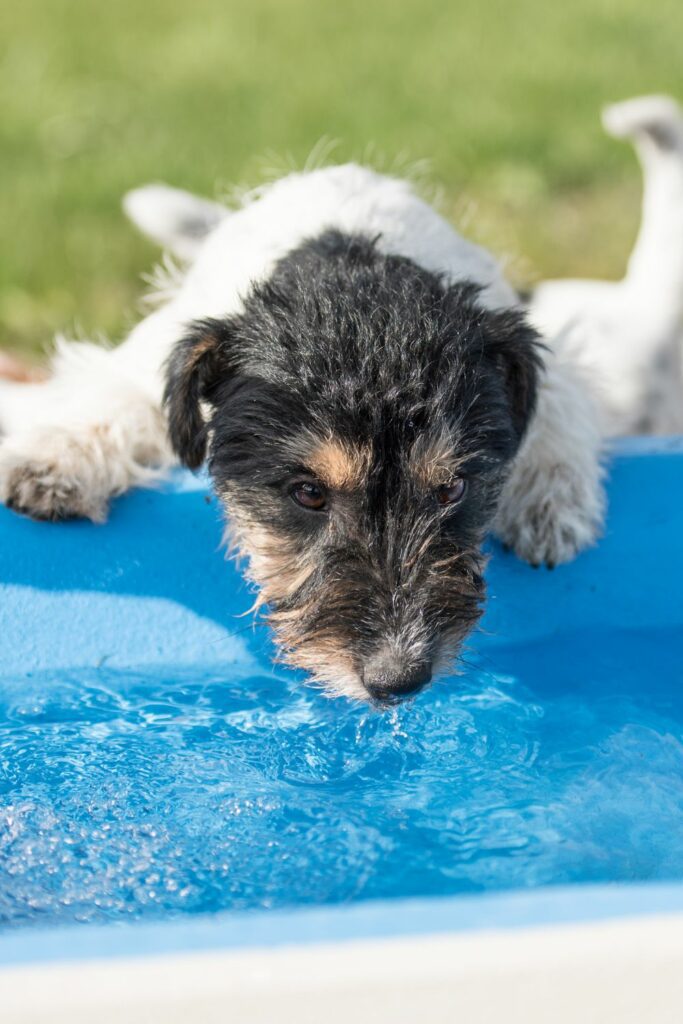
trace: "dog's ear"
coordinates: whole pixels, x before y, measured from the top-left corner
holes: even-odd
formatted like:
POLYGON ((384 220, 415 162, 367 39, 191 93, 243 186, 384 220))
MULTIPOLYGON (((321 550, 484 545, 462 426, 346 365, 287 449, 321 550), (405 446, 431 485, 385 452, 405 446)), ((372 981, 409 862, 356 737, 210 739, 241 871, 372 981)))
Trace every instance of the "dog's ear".
POLYGON ((152 184, 130 191, 123 198, 124 211, 141 232, 180 259, 189 260, 194 258, 206 237, 227 216, 227 210, 220 204, 162 184, 152 184))
POLYGON ((166 379, 163 402, 167 412, 169 436, 172 446, 182 462, 191 469, 199 468, 206 455, 208 425, 203 414, 202 403, 210 404, 216 387, 232 373, 230 362, 230 333, 226 323, 214 320, 196 321, 187 334, 175 346, 165 366, 166 379))
POLYGON ((521 311, 511 309, 488 314, 486 350, 503 376, 514 427, 520 442, 535 410, 540 375, 543 365, 542 354, 543 346, 538 335, 521 311))

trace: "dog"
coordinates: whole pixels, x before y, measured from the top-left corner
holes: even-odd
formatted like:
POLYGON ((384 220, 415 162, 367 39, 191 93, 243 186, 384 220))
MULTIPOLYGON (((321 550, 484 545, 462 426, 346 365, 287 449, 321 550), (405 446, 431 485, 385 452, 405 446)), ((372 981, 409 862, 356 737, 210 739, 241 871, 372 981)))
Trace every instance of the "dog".
POLYGON ((328 693, 388 705, 414 694, 454 661, 482 612, 485 597, 483 541, 489 529, 531 565, 555 566, 596 541, 604 516, 599 413, 589 388, 560 344, 544 345, 493 256, 460 236, 406 181, 350 164, 290 174, 250 194, 234 210, 160 185, 130 193, 124 204, 134 221, 186 264, 161 306, 140 322, 118 348, 59 341, 49 382, 38 384, 0 383, 0 498, 11 508, 37 519, 56 520, 79 516, 102 522, 111 498, 134 486, 152 482, 177 460, 194 469, 207 460, 216 493, 225 507, 230 540, 267 611, 283 661, 302 670, 328 693))

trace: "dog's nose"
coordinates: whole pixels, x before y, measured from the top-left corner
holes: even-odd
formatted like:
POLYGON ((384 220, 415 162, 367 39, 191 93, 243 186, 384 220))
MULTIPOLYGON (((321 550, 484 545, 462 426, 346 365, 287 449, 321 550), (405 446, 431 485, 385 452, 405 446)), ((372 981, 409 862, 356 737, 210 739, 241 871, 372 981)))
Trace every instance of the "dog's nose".
POLYGON ((418 692, 430 682, 432 675, 431 663, 424 662, 408 669, 404 667, 397 671, 393 666, 384 668, 380 665, 368 666, 363 675, 364 686, 373 700, 381 704, 394 704, 418 692))

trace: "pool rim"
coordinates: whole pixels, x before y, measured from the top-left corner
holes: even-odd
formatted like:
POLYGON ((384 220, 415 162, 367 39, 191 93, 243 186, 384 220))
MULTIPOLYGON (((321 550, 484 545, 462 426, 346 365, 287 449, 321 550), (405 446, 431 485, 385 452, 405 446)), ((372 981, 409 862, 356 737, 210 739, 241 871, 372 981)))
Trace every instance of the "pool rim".
POLYGON ((417 938, 421 936, 599 923, 616 919, 683 913, 683 882, 656 882, 638 883, 576 884, 432 898, 401 898, 282 910, 225 911, 214 914, 162 918, 153 922, 76 923, 45 928, 33 925, 0 929, 0 968, 30 964, 219 951, 230 951, 393 938, 417 938))

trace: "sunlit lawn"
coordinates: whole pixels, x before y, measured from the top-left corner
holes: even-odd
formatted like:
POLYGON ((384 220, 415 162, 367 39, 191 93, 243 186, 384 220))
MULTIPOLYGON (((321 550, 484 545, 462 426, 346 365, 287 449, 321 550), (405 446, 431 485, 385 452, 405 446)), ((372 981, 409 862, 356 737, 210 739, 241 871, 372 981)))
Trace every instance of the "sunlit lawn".
POLYGON ((254 182, 274 153, 301 163, 322 135, 339 140, 334 158, 363 157, 370 143, 377 160, 429 158, 432 180, 443 189, 446 213, 505 257, 517 282, 561 274, 619 275, 636 223, 640 181, 630 149, 602 136, 598 115, 602 103, 644 92, 667 91, 683 97, 683 4, 678 0, 574 0, 569 4, 538 0, 491 2, 472 0, 343 0, 136 0, 24 0, 4 9, 0 82, 0 346, 41 352, 54 331, 119 336, 134 315, 140 275, 157 255, 124 220, 119 205, 121 193, 140 182, 162 180, 213 195, 235 182, 254 182))

